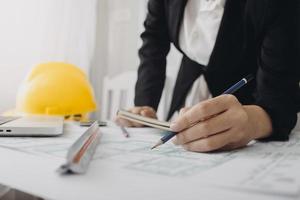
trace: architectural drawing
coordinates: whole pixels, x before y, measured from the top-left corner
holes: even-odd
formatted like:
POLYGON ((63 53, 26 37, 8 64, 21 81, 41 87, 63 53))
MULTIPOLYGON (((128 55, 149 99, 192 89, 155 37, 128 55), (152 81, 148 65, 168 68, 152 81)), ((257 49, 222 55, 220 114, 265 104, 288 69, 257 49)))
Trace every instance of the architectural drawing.
MULTIPOLYGON (((125 138, 121 133, 119 128, 102 128, 103 135, 99 146, 94 156, 94 162, 107 163, 118 167, 129 172, 138 172, 150 175, 182 178, 186 181, 204 181, 215 185, 259 191, 276 193, 287 195, 295 195, 300 193, 300 174, 299 172, 300 164, 296 165, 295 163, 300 163, 300 133, 293 133, 289 142, 276 142, 264 143, 254 142, 245 148, 228 152, 200 153, 187 152, 180 147, 176 146, 169 142, 154 150, 149 149, 161 136, 148 128, 148 132, 141 129, 130 129, 130 138, 125 138)), ((82 129, 70 129, 63 137, 43 138, 0 138, 0 146, 5 147, 39 156, 46 156, 64 160, 68 149, 84 130, 82 129)))

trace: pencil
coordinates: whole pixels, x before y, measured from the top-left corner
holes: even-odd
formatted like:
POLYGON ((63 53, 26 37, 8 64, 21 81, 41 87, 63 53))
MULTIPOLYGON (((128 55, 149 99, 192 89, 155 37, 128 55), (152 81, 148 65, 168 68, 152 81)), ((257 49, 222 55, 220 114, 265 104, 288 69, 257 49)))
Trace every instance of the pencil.
MULTIPOLYGON (((242 79, 238 82, 233 85, 221 94, 231 94, 235 92, 248 83, 254 78, 252 74, 249 75, 242 79)), ((154 149, 165 143, 172 138, 178 133, 175 132, 167 132, 167 134, 160 139, 151 149, 154 149)))
POLYGON ((169 140, 177 134, 178 133, 174 132, 167 131, 167 134, 166 134, 160 139, 158 143, 151 148, 152 149, 154 149, 159 146, 163 144, 169 140))
POLYGON ((129 138, 130 137, 129 132, 124 128, 126 127, 120 126, 121 130, 122 130, 122 134, 127 138, 129 138))

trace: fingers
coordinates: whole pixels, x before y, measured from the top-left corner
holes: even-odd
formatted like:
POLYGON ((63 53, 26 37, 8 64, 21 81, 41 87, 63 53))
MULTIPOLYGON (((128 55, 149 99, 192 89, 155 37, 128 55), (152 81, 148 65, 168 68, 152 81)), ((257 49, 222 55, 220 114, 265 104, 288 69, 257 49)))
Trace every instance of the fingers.
MULTIPOLYGON (((228 144, 236 142, 236 140, 238 140, 235 136, 235 131, 231 130, 227 131, 225 131, 225 132, 214 135, 207 138, 202 139, 191 142, 184 145, 183 146, 186 150, 196 152, 209 152, 221 149, 227 145, 228 144)), ((240 134, 239 136, 236 137, 240 137, 240 134)))
POLYGON ((232 143, 228 144, 219 149, 221 151, 228 151, 241 148, 245 147, 247 144, 242 143, 244 144, 236 143, 232 143))
POLYGON ((135 114, 139 114, 141 115, 145 114, 143 115, 148 117, 155 116, 156 116, 156 111, 152 108, 148 106, 145 106, 141 107, 134 107, 128 110, 131 112, 135 114))
MULTIPOLYGON (((135 114, 141 114, 141 112, 143 108, 141 107, 134 107, 130 109, 129 108, 129 112, 131 112, 135 114)), ((144 126, 140 124, 135 122, 129 122, 131 123, 133 127, 141 127, 144 126)))
MULTIPOLYGON (((145 106, 141 107, 134 107, 130 109, 129 108, 129 112, 133 112, 132 113, 141 115, 146 117, 157 118, 156 115, 156 111, 152 108, 148 106, 145 106)), ((138 123, 132 122, 128 120, 120 118, 121 117, 116 116, 115 120, 114 120, 119 126, 134 127, 142 127, 143 125, 138 123)))
POLYGON ((225 111, 230 107, 235 104, 239 104, 238 100, 232 95, 223 95, 216 97, 200 103, 194 106, 187 111, 183 114, 179 116, 177 120, 171 124, 171 129, 176 132, 182 131, 183 130, 189 127, 198 122, 206 119, 217 114, 221 113, 225 111))
MULTIPOLYGON (((154 109, 148 106, 145 106, 141 107, 135 107, 129 110, 130 111, 135 114, 138 114, 146 117, 157 118, 156 115, 156 113, 154 109)), ((135 122, 131 122, 134 127, 141 127, 145 125, 143 125, 135 122)))
POLYGON ((206 138, 212 135, 228 130, 234 126, 234 124, 235 120, 233 119, 237 116, 233 115, 230 111, 226 111, 228 112, 225 112, 210 118, 191 127, 177 134, 176 137, 175 144, 182 145, 202 138, 206 138))
MULTIPOLYGON (((181 108, 179 112, 179 116, 183 115, 185 113, 191 108, 189 107, 183 107, 185 108, 181 108)), ((177 141, 177 137, 174 137, 172 140, 173 143, 177 145, 179 145, 177 141)))
POLYGON ((157 118, 156 113, 156 112, 153 108, 146 106, 144 106, 140 112, 141 115, 146 117, 157 118))

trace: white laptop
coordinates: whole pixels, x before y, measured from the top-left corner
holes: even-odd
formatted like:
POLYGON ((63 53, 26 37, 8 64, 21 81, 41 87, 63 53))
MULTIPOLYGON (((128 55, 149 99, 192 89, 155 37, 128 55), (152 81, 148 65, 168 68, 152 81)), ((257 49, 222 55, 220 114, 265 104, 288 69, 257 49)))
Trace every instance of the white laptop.
POLYGON ((53 116, 30 116, 16 117, 12 117, 0 116, 0 136, 54 136, 61 135, 63 132, 63 125, 64 119, 63 117, 53 116))

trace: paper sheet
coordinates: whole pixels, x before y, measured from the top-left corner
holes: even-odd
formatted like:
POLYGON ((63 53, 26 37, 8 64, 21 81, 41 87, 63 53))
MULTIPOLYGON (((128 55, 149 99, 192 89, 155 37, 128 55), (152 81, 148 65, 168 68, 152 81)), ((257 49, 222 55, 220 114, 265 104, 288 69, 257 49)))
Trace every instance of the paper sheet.
MULTIPOLYGON (((294 133, 289 142, 255 143, 246 148, 230 152, 216 153, 196 153, 188 152, 179 147, 175 146, 170 142, 154 150, 149 149, 161 136, 158 131, 149 128, 143 129, 129 129, 130 138, 124 138, 119 127, 112 127, 110 128, 101 128, 103 135, 101 142, 94 157, 94 164, 100 164, 110 166, 115 169, 118 168, 124 173, 128 172, 128 174, 137 173, 146 177, 152 176, 173 178, 193 184, 205 183, 214 186, 255 191, 272 194, 288 196, 294 196, 299 195, 300 183, 299 185, 300 175, 299 171, 300 163, 300 133, 294 133)), ((67 134, 62 137, 56 138, 0 138, 0 146, 24 152, 38 156, 45 156, 63 161, 65 158, 67 150, 71 145, 80 135, 84 129, 72 126, 68 126, 66 130, 67 134)))

